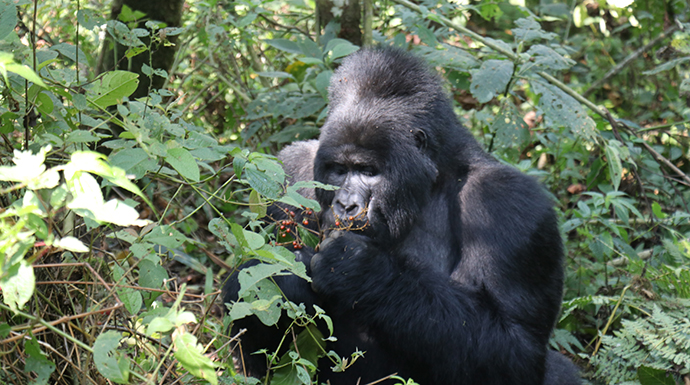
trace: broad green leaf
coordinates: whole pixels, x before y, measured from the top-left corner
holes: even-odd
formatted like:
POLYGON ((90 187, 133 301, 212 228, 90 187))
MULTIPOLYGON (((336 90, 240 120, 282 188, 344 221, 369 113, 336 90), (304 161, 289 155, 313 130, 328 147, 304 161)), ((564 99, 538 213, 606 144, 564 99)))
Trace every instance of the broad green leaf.
POLYGON ((148 234, 146 234, 143 239, 144 241, 163 246, 169 249, 174 249, 181 246, 186 240, 185 236, 173 227, 167 225, 155 226, 148 234))
POLYGON ((173 329, 176 326, 169 319, 162 317, 155 317, 148 325, 146 334, 151 337, 155 333, 165 333, 173 329))
POLYGON ((519 27, 512 29, 513 34, 516 41, 520 41, 529 42, 540 39, 551 40, 557 37, 557 34, 543 31, 539 23, 531 17, 529 18, 523 18, 516 20, 515 24, 519 27))
POLYGON ((655 202, 652 203, 652 210, 655 216, 660 219, 663 219, 667 217, 667 214, 663 212, 661 207, 659 203, 655 201, 655 202))
POLYGON ((194 182, 198 182, 200 178, 200 174, 198 165, 196 161, 189 151, 183 148, 172 148, 167 150, 167 155, 165 159, 180 175, 194 182))
POLYGON ((607 164, 609 169, 609 173, 614 190, 618 190, 621 181, 623 168, 622 163, 620 158, 620 154, 618 142, 611 141, 606 145, 605 152, 607 159, 607 164))
POLYGON ((8 71, 15 73, 25 79, 44 88, 48 88, 46 84, 42 80, 31 68, 25 65, 13 63, 4 64, 4 68, 8 71))
POLYGON ((552 70, 563 70, 568 69, 576 63, 572 59, 566 58, 552 49, 544 45, 533 45, 526 53, 531 56, 533 61, 528 64, 552 70))
POLYGON ((193 375, 198 378, 204 379, 213 385, 218 385, 218 380, 215 371, 215 364, 207 357, 203 355, 202 347, 197 343, 197 339, 193 335, 179 330, 173 334, 174 355, 180 364, 193 375))
POLYGON ((3 302, 13 310, 21 309, 32 297, 35 287, 35 279, 33 267, 24 260, 21 261, 8 269, 7 275, 3 275, 4 279, 0 279, 0 289, 2 289, 3 298, 3 302))
POLYGON ((544 115, 547 126, 554 127, 559 127, 563 126, 567 127, 575 134, 581 136, 587 140, 593 141, 597 139, 598 133, 595 122, 588 116, 586 111, 582 105, 569 95, 556 87, 538 80, 534 79, 530 83, 534 92, 541 95, 538 106, 540 112, 544 115))
POLYGON ((326 48, 326 52, 331 52, 331 61, 339 58, 344 57, 360 49, 359 47, 346 40, 338 38, 336 38, 329 41, 326 48))
POLYGON ((642 72, 643 75, 654 75, 671 69, 675 67, 680 64, 690 61, 690 56, 686 56, 684 57, 678 58, 667 62, 654 68, 654 69, 642 72))
POLYGON ((433 31, 422 24, 415 24, 415 28, 418 36, 427 46, 432 47, 436 47, 439 43, 439 42, 435 35, 433 31))
POLYGON ((137 74, 126 71, 112 71, 107 73, 93 82, 93 86, 87 90, 87 99, 100 108, 104 108, 121 102, 124 97, 129 97, 137 88, 139 82, 137 74))
POLYGON ((285 267, 277 264, 268 264, 262 263, 242 269, 238 274, 238 279, 241 288, 237 295, 242 298, 246 292, 251 289, 260 281, 271 276, 282 275, 288 274, 282 271, 286 268, 285 267))
POLYGON ((89 251, 89 247, 76 238, 71 236, 67 236, 57 240, 53 244, 54 247, 62 248, 71 251, 75 252, 84 253, 89 251))
POLYGON ((33 338, 26 341, 24 346, 27 356, 24 371, 26 373, 34 372, 36 375, 35 379, 31 382, 31 385, 45 385, 49 382, 50 376, 56 367, 55 363, 49 361, 41 351, 37 339, 33 338))
POLYGON ((228 314, 231 320, 235 321, 251 315, 252 315, 252 307, 251 303, 243 302, 237 302, 232 304, 228 314))
POLYGON ((277 199, 283 191, 281 184, 269 176, 267 172, 259 170, 255 164, 247 163, 244 168, 247 179, 251 187, 255 189, 260 194, 270 199, 277 199))
POLYGON ((494 149, 515 149, 520 150, 529 142, 530 136, 529 128, 517 111, 514 105, 510 99, 505 99, 500 113, 494 120, 491 127, 491 131, 495 132, 494 145, 494 149))
POLYGON ((641 385, 675 385, 676 383, 673 376, 665 371, 660 369, 653 368, 646 366, 640 366, 637 371, 638 377, 641 385))
POLYGON ((77 130, 69 133, 66 138, 65 143, 85 143, 98 141, 99 137, 95 136, 90 132, 86 130, 77 130))
POLYGON ((320 93, 324 100, 328 100, 328 89, 331 77, 333 73, 330 69, 322 72, 318 74, 315 80, 315 86, 317 90, 320 93))
POLYGON ((137 290, 130 288, 125 288, 117 290, 118 296, 130 314, 134 315, 138 314, 141 309, 143 305, 143 300, 141 292, 137 290))
POLYGON ((0 40, 5 39, 9 34, 13 32, 18 20, 17 15, 17 8, 12 0, 0 0, 0 40))
POLYGON ((267 214, 267 209, 266 204, 261 197, 255 190, 251 190, 249 196, 249 202, 250 206, 249 207, 252 212, 257 214, 258 218, 264 218, 267 214))
POLYGON ((298 44, 292 41, 285 39, 266 39, 265 42, 273 47, 278 49, 289 53, 300 54, 303 52, 298 45, 298 44))
POLYGON ((122 384, 128 383, 130 371, 129 369, 130 361, 126 356, 117 350, 122 338, 121 333, 114 331, 108 331, 99 335, 93 346, 93 357, 97 370, 106 378, 114 382, 122 384))
POLYGON ((70 60, 77 63, 77 52, 78 52, 78 57, 79 63, 88 66, 89 64, 86 55, 81 50, 77 51, 76 47, 75 45, 68 43, 61 43, 52 45, 51 50, 56 51, 70 60))
POLYGON ((470 90, 480 103, 486 103, 492 100, 498 94, 505 92, 513 72, 513 63, 507 60, 488 60, 482 64, 478 70, 472 70, 472 80, 470 90))

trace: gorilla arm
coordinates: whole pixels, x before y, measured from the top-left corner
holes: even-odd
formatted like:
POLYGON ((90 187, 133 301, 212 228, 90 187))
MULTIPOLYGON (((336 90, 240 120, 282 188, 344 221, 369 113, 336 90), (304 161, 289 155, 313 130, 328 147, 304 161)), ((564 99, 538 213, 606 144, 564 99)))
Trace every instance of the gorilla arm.
MULTIPOLYGON (((339 311, 363 327, 385 351, 398 358, 405 373, 421 383, 462 383, 463 378, 471 379, 473 384, 542 384, 547 339, 555 319, 561 292, 561 281, 552 279, 554 269, 560 269, 561 247, 554 215, 538 185, 528 177, 503 166, 485 164, 472 170, 457 197, 461 212, 449 215, 446 210, 423 211, 420 215, 431 216, 439 221, 450 218, 449 228, 460 229, 453 237, 462 239, 461 249, 440 246, 435 250, 417 250, 426 255, 411 257, 387 252, 376 240, 355 232, 347 232, 331 238, 312 259, 312 286, 327 305, 327 311, 339 311), (445 266, 448 258, 459 261, 451 273, 436 266, 445 266), (462 256, 438 254, 438 250, 454 250, 462 256)), ((431 200, 443 200, 444 196, 432 196, 431 200)), ((426 207, 443 207, 443 204, 433 204, 426 207)), ((424 227, 411 230, 425 232, 424 227)))

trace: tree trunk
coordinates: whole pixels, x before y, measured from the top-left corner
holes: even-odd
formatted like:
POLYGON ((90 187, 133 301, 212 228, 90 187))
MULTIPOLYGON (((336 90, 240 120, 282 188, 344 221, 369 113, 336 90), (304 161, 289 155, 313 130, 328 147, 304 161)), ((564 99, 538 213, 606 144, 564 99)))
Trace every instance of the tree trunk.
MULTIPOLYGON (((136 98, 147 96, 149 88, 158 89, 163 86, 165 79, 159 76, 150 77, 142 73, 142 64, 148 64, 154 69, 170 70, 173 64, 176 49, 176 45, 169 45, 155 44, 148 50, 131 58, 131 68, 129 59, 123 57, 128 47, 116 43, 109 34, 102 47, 97 68, 98 74, 115 68, 117 62, 117 69, 131 71, 139 74, 139 84, 137 89, 131 97, 136 98)), ((145 13, 144 21, 140 21, 136 27, 146 29, 145 22, 151 20, 164 22, 167 27, 180 27, 184 0, 113 0, 111 10, 111 19, 116 20, 121 12, 124 4, 133 10, 145 13)), ((140 39, 146 46, 150 46, 150 37, 145 37, 140 39)), ((177 40, 177 36, 172 36, 166 39, 173 43, 177 40)))
POLYGON ((316 0, 317 16, 317 33, 320 34, 322 29, 332 20, 339 22, 341 27, 338 37, 345 39, 358 46, 362 46, 362 33, 360 28, 361 18, 361 9, 359 0, 316 0))

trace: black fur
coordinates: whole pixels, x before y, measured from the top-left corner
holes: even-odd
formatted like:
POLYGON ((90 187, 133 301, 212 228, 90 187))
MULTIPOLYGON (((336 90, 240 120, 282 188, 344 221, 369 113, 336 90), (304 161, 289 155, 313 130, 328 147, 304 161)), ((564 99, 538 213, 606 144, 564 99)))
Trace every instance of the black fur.
MULTIPOLYGON (((333 317, 337 341, 331 347, 345 357, 358 348, 367 354, 344 373, 333 373, 325 359, 320 367, 319 381, 340 384, 368 383, 393 373, 414 379, 421 384, 579 384, 574 364, 555 352, 547 353, 547 343, 559 310, 563 283, 563 251, 556 216, 544 191, 535 180, 492 159, 458 121, 439 81, 421 61, 401 51, 386 49, 366 49, 349 56, 332 77, 330 91, 330 111, 319 140, 292 145, 280 153, 288 173, 298 180, 310 179, 347 186, 337 191, 317 190, 315 195, 324 209, 321 216, 322 223, 334 223, 333 214, 356 206, 343 202, 355 197, 366 210, 367 227, 362 231, 336 231, 323 243, 317 255, 305 251, 300 255, 311 269, 313 288, 300 279, 281 277, 279 284, 293 302, 316 303, 333 317)), ((249 318, 240 325, 249 329, 243 339, 246 354, 261 348, 275 348, 282 333, 259 330, 259 322, 249 318)), ((257 357, 247 366, 260 376, 265 368, 263 357, 257 357)), ((226 300, 232 300, 237 284, 231 278, 226 289, 226 300)))

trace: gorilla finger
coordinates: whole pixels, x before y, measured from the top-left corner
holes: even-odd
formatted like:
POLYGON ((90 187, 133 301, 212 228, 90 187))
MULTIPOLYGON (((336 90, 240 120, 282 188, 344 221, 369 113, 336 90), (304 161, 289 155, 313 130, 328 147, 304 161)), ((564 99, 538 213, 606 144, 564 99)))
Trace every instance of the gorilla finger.
POLYGON ((333 241, 341 236, 343 232, 341 231, 332 231, 321 243, 319 247, 319 250, 323 250, 329 246, 333 241))

